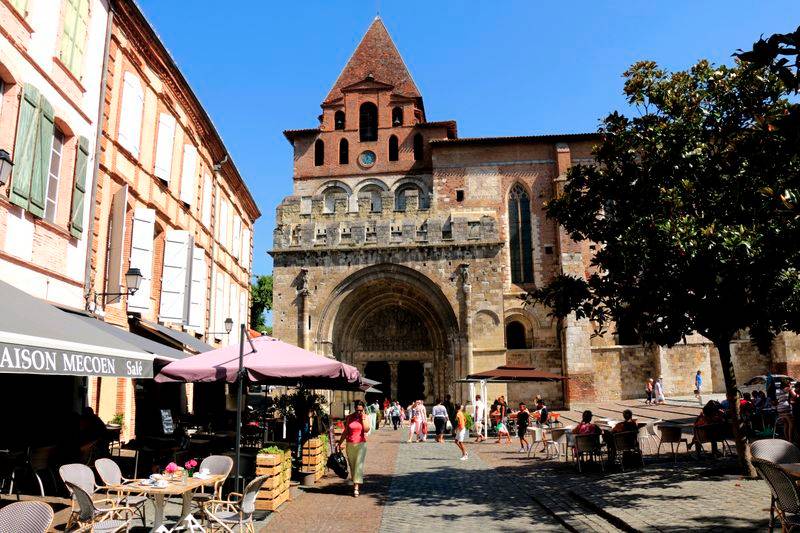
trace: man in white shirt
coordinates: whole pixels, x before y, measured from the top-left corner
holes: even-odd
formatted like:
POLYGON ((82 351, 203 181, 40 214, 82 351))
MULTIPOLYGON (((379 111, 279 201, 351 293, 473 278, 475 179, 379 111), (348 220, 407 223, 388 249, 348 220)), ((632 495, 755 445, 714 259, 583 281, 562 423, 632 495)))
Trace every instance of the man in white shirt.
POLYGON ((474 412, 473 416, 474 424, 474 428, 476 432, 476 438, 475 442, 480 442, 486 439, 485 438, 482 432, 484 415, 486 406, 482 400, 480 395, 476 395, 474 405, 474 412))

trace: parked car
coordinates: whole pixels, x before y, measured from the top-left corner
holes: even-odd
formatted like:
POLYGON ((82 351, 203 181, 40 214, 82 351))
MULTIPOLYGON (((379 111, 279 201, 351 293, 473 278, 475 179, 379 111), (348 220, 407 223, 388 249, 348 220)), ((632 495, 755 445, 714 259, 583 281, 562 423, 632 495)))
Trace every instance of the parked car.
MULTIPOLYGON (((758 390, 766 393, 766 375, 759 375, 752 378, 739 387, 741 393, 749 392, 751 395, 754 391, 758 390)), ((787 381, 793 384, 798 380, 790 376, 777 374, 773 374, 773 377, 777 383, 785 384, 787 381)))

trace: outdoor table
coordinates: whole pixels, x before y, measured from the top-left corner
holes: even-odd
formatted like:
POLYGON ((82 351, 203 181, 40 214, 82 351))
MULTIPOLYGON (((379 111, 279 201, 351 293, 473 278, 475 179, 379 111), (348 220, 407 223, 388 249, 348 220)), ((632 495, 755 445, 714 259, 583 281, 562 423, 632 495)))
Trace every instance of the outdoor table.
POLYGON ((155 508, 154 524, 151 531, 155 531, 163 524, 164 516, 165 496, 182 496, 182 502, 181 515, 177 523, 181 523, 190 513, 190 506, 195 489, 206 486, 213 486, 216 482, 224 480, 226 476, 222 475, 211 475, 202 478, 194 477, 185 477, 180 480, 167 480, 167 486, 162 488, 141 484, 142 479, 134 480, 120 484, 113 484, 106 487, 109 493, 134 493, 143 494, 149 497, 153 497, 155 508))

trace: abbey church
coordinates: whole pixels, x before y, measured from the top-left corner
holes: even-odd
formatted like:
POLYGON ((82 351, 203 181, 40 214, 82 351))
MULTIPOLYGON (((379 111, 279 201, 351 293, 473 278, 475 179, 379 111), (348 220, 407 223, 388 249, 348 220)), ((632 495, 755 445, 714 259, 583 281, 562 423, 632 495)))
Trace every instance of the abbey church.
MULTIPOLYGON (((725 390, 718 356, 710 343, 698 335, 673 348, 643 346, 614 332, 593 338, 591 324, 574 320, 556 321, 540 306, 526 308, 519 296, 562 273, 585 276, 594 247, 573 242, 564 230, 545 216, 543 205, 560 192, 570 165, 591 163, 595 133, 513 137, 459 138, 456 120, 429 120, 421 93, 381 19, 376 17, 323 101, 317 127, 284 131, 294 153, 293 193, 278 206, 274 236, 274 335, 283 340, 357 366, 367 377, 381 381, 384 392, 405 404, 420 397, 428 403, 447 393, 466 401, 467 389, 457 381, 469 374, 506 364, 531 366, 569 377, 565 383, 493 385, 489 395, 506 394, 511 401, 528 400, 539 393, 553 405, 576 405, 641 396, 646 378, 663 376, 667 395, 691 394, 693 374, 700 368, 717 391, 725 390)), ((747 340, 734 342, 733 353, 739 382, 767 371, 797 371, 795 337, 780 339, 770 360, 759 355, 747 340)))

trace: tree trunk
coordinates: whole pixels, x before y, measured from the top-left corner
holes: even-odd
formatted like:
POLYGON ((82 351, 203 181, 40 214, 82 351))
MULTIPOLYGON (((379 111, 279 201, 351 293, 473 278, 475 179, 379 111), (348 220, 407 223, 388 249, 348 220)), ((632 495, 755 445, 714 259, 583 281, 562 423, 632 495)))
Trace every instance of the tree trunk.
POLYGON ((746 440, 746 431, 740 415, 740 406, 736 380, 730 349, 730 338, 719 341, 715 341, 715 345, 718 350, 725 382, 726 394, 729 406, 729 418, 734 421, 733 426, 733 433, 740 465, 743 477, 755 478, 757 474, 751 462, 750 450, 746 440))

